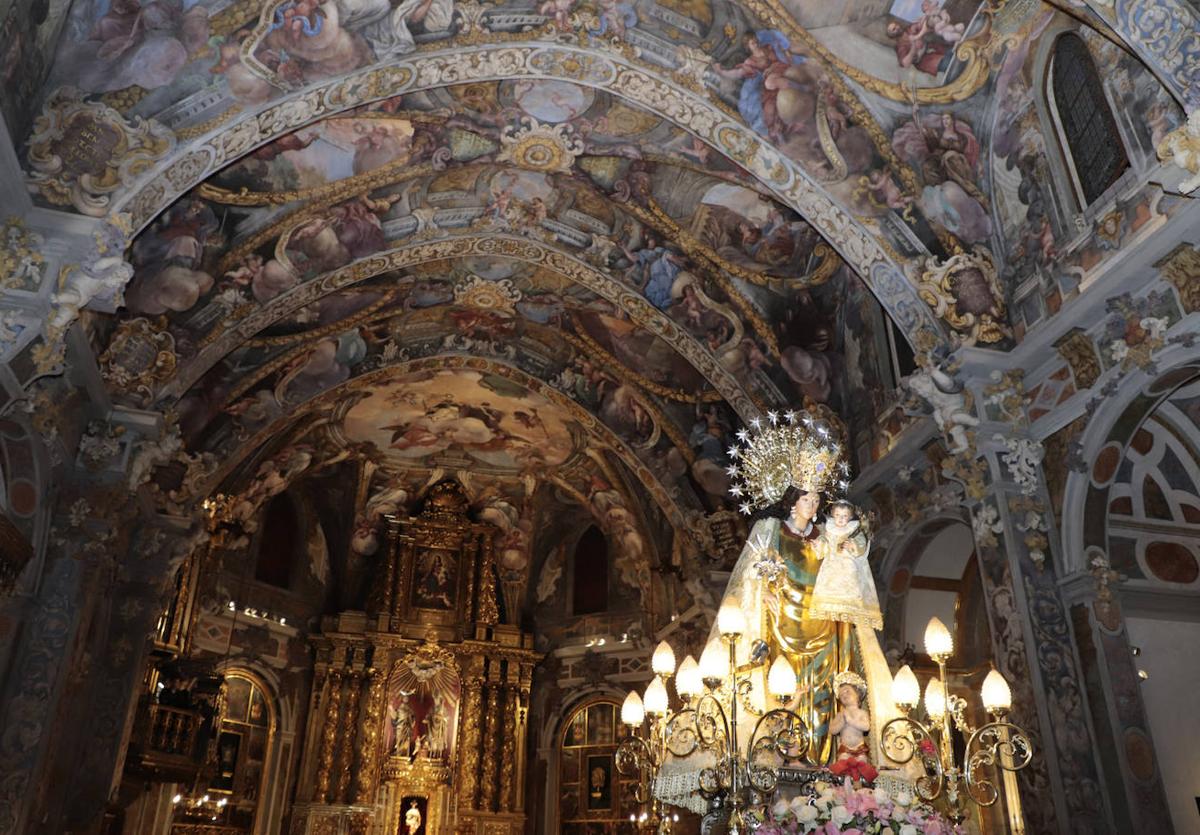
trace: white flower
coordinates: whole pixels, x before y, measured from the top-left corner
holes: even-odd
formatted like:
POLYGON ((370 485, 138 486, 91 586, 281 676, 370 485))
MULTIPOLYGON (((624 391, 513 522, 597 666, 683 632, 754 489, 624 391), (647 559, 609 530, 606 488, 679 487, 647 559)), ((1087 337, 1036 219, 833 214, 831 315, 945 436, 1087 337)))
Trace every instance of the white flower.
POLYGON ((891 802, 891 798, 886 790, 879 788, 875 788, 873 791, 873 796, 877 805, 882 805, 891 802))
POLYGON ((840 827, 851 820, 853 816, 845 806, 839 805, 832 809, 831 814, 831 821, 840 827))
POLYGON ((795 809, 795 814, 798 821, 802 823, 815 822, 818 816, 818 810, 812 805, 805 804, 795 809))
POLYGON ((823 781, 815 781, 813 784, 813 790, 819 795, 823 794, 830 790, 830 785, 823 781))
POLYGON ((776 819, 779 819, 788 814, 791 808, 786 800, 780 799, 782 800, 777 801, 772 808, 772 812, 776 819))
POLYGON ((918 835, 918 830, 913 824, 903 824, 900 829, 899 835, 918 835))
POLYGON ((907 806, 911 804, 913 800, 911 793, 905 790, 897 791, 895 801, 898 805, 907 806))

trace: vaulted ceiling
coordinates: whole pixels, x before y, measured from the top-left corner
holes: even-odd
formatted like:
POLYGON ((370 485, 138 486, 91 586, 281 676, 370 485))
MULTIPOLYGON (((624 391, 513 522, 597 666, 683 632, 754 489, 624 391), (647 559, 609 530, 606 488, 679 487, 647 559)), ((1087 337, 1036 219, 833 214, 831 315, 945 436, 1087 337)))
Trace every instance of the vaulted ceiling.
MULTIPOLYGON (((372 465, 371 496, 421 489, 414 473, 463 472, 503 485, 517 505, 530 477, 554 483, 551 503, 577 503, 608 519, 594 497, 614 488, 626 506, 645 495, 672 529, 725 507, 725 435, 758 413, 802 404, 839 411, 865 450, 896 377, 888 320, 920 355, 966 345, 1007 348, 1017 336, 1009 312, 1013 285, 1056 256, 1035 161, 1049 146, 1033 108, 1051 39, 1079 24, 1045 5, 958 0, 743 0, 547 0, 542 4, 390 0, 110 0, 31 17, 20 48, 42 60, 46 84, 19 88, 6 106, 9 124, 29 127, 24 160, 36 201, 108 221, 130 241, 131 279, 96 332, 95 350, 117 403, 175 411, 186 450, 207 460, 208 484, 265 496, 310 469, 354 458, 372 465), (147 367, 147 349, 171 358, 147 367)), ((1106 39, 1087 30, 1098 64, 1136 85, 1154 85, 1146 131, 1177 125, 1180 112, 1149 75, 1106 39)))

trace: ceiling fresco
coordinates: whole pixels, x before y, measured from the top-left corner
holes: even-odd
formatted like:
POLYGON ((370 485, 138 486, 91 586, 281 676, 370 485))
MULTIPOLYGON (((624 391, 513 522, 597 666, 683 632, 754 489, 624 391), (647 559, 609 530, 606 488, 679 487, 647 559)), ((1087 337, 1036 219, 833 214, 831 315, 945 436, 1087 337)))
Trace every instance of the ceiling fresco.
MULTIPOLYGON (((231 459, 221 472, 252 483, 268 446, 320 434, 321 460, 370 461, 380 502, 413 470, 472 470, 508 485, 535 471, 555 474, 561 496, 587 506, 593 477, 645 488, 676 530, 688 514, 726 511, 727 435, 760 412, 796 406, 828 408, 845 417, 860 466, 884 454, 896 432, 897 338, 924 358, 961 345, 1008 348, 1028 330, 1034 301, 1049 311, 1080 275, 1172 207, 1135 194, 1093 232, 1075 234, 1047 193, 1047 141, 1032 103, 1052 38, 1079 25, 1045 5, 944 0, 741 0, 563 0, 485 5, 461 0, 264 0, 78 2, 69 13, 47 83, 25 116, 37 116, 23 157, 35 200, 128 227, 133 275, 95 338, 103 372, 120 404, 173 410, 190 454, 231 459), (612 454, 624 475, 596 471, 597 457, 612 454), (242 471, 232 462, 256 449, 242 471)), ((1103 38, 1088 36, 1096 58, 1132 96, 1149 78, 1103 38)), ((1138 129, 1145 154, 1180 118, 1169 96, 1157 91, 1138 129)), ((661 519, 637 521, 642 535, 661 519)))
POLYGON ((424 371, 390 378, 386 385, 378 386, 344 412, 336 430, 350 443, 370 443, 384 454, 384 461, 404 467, 434 467, 453 459, 458 467, 487 472, 538 472, 561 465, 578 452, 576 437, 581 432, 576 422, 562 419, 549 401, 503 378, 472 371, 424 371))

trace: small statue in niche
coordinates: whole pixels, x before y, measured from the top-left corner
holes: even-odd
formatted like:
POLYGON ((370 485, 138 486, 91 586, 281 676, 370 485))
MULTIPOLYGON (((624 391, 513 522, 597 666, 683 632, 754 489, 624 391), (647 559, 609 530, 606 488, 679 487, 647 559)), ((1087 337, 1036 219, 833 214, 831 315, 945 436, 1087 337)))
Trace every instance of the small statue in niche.
POLYGON ((414 728, 414 717, 407 701, 407 697, 405 696, 394 706, 389 707, 389 717, 393 727, 393 745, 391 750, 392 754, 404 756, 409 754, 414 728))
POLYGON ((835 677, 835 691, 840 707, 830 723, 829 731, 838 738, 837 758, 830 768, 830 772, 839 777, 846 776, 855 781, 873 781, 879 772, 869 761, 869 750, 865 737, 871 726, 869 712, 861 705, 865 701, 867 689, 865 680, 856 673, 846 670, 835 677))
POLYGON ((420 829, 422 824, 422 816, 416 800, 410 801, 410 807, 405 813, 405 827, 407 831, 407 835, 416 835, 420 829))

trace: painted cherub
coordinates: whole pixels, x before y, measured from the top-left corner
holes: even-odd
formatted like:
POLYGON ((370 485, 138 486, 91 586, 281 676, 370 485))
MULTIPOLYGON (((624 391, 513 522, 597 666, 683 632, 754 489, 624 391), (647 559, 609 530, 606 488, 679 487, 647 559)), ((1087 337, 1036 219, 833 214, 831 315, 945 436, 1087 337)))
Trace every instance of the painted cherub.
POLYGON ((839 500, 832 503, 829 516, 818 537, 817 550, 821 563, 813 588, 809 614, 811 618, 861 624, 876 629, 882 628, 882 620, 875 586, 867 557, 868 543, 866 533, 857 517, 857 509, 849 501, 839 500))
POLYGON ((922 13, 926 24, 936 35, 949 44, 957 43, 962 37, 965 31, 965 25, 961 23, 953 23, 948 13, 937 0, 925 0, 922 4, 922 13))
POLYGON ((869 750, 865 737, 871 726, 869 713, 862 705, 865 700, 867 688, 865 680, 852 670, 837 674, 834 680, 835 691, 840 708, 830 722, 829 732, 838 738, 837 757, 829 771, 839 777, 846 776, 855 781, 873 781, 878 773, 869 760, 869 750))

